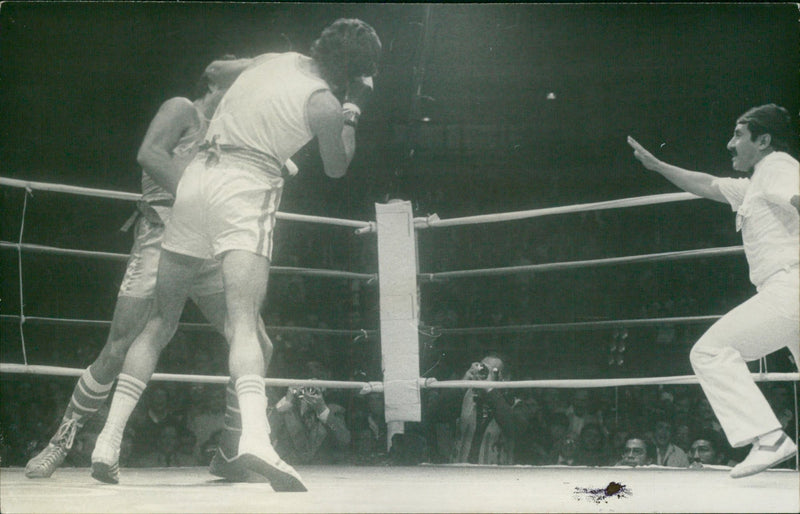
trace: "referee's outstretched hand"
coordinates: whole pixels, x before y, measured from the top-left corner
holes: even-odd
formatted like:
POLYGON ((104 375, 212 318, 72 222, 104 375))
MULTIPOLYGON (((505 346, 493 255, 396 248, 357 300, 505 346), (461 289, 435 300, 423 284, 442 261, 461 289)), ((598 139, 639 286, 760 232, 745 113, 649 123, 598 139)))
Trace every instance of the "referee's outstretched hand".
POLYGON ((628 144, 634 149, 634 157, 642 163, 648 170, 655 170, 662 163, 656 157, 633 138, 628 135, 627 140, 628 144))

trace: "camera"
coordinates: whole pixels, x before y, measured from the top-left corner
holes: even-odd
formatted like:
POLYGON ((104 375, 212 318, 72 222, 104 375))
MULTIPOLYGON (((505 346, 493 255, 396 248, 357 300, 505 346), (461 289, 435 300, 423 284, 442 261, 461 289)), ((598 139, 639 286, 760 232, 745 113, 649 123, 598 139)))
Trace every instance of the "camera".
POLYGON ((304 386, 299 389, 297 393, 297 397, 302 399, 305 395, 320 395, 321 391, 318 387, 310 386, 304 386))

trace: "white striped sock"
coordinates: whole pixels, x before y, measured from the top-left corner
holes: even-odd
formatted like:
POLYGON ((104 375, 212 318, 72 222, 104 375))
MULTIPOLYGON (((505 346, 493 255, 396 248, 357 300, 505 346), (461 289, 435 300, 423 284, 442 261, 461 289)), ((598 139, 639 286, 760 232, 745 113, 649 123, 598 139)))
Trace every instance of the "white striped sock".
POLYGON ((120 374, 118 380, 116 389, 109 412, 108 418, 101 435, 113 445, 118 448, 121 444, 123 433, 128 420, 133 410, 136 406, 146 386, 146 383, 130 375, 124 374, 120 374))
POLYGON ((243 436, 254 437, 252 438, 262 439, 269 434, 269 427, 266 414, 267 402, 263 377, 256 375, 246 375, 239 378, 236 382, 236 389, 241 415, 243 436))

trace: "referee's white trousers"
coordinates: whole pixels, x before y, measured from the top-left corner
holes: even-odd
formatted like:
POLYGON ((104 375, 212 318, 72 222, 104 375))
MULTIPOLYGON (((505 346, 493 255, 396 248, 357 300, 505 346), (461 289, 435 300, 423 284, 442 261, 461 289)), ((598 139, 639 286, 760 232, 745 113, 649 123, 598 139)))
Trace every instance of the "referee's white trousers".
POLYGON ((744 446, 752 442, 759 436, 782 427, 769 404, 752 378, 746 362, 752 361, 785 347, 789 348, 797 366, 800 350, 800 297, 798 268, 794 268, 774 274, 759 287, 756 295, 732 310, 712 325, 693 347, 690 354, 690 360, 695 373, 732 447, 744 446))

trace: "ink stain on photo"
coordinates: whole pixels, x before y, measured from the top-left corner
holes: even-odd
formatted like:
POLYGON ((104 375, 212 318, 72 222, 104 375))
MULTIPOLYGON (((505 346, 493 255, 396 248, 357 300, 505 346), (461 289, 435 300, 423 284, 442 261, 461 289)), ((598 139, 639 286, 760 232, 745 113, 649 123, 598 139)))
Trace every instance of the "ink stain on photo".
POLYGON ((577 500, 590 500, 596 503, 608 502, 609 498, 625 498, 631 496, 632 492, 623 484, 611 481, 605 488, 588 488, 576 487, 574 494, 577 500))

